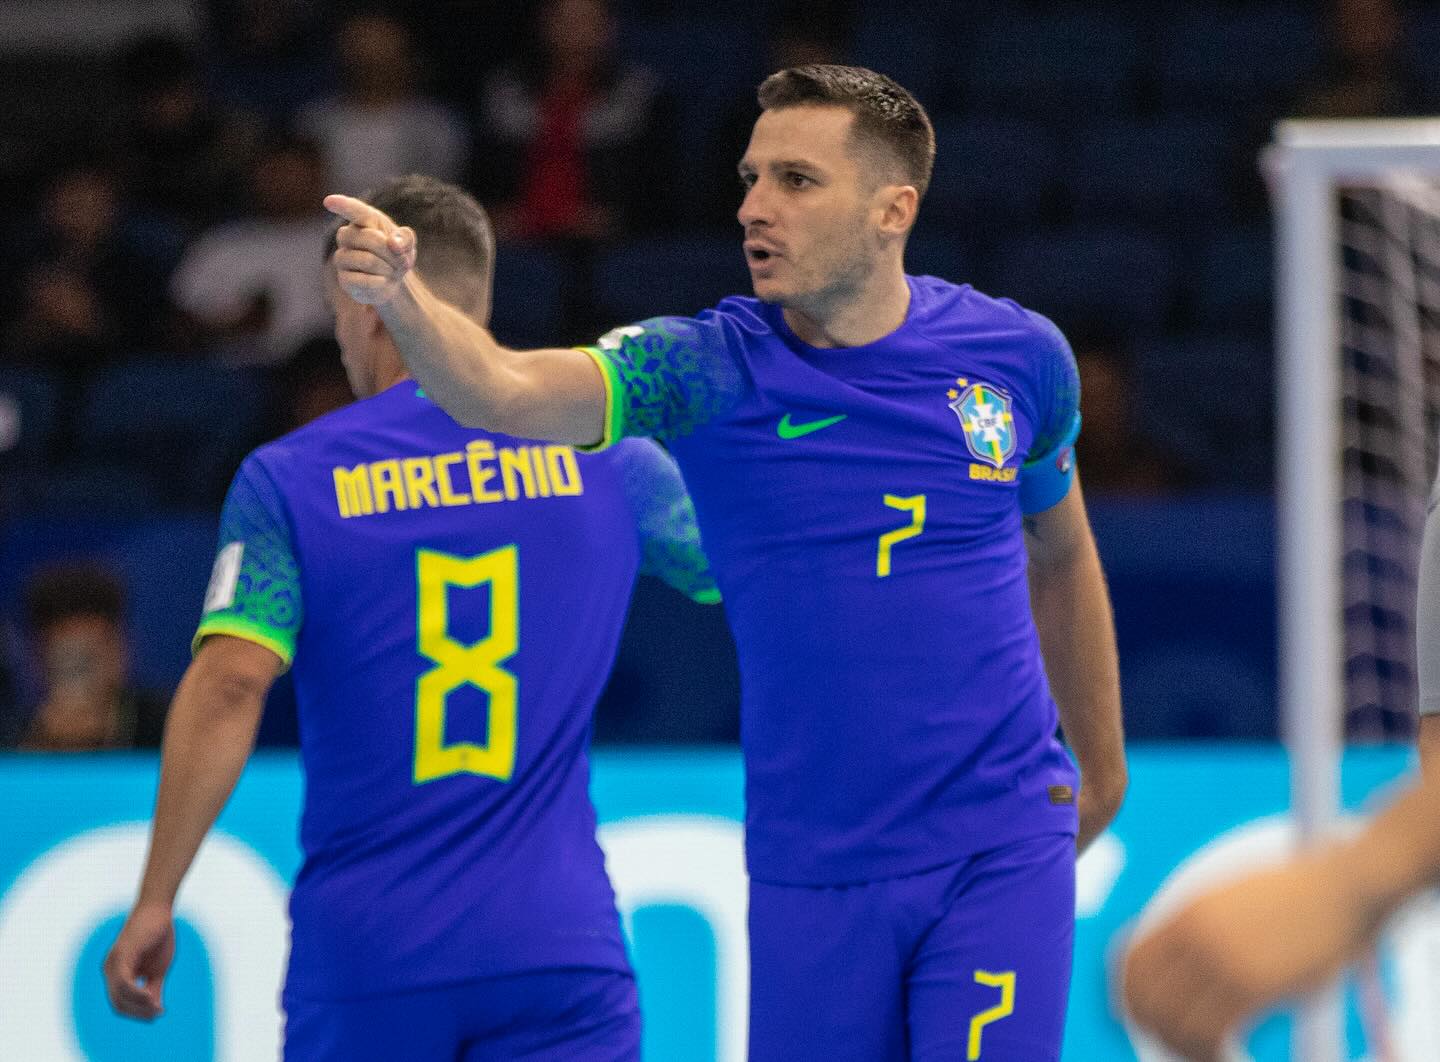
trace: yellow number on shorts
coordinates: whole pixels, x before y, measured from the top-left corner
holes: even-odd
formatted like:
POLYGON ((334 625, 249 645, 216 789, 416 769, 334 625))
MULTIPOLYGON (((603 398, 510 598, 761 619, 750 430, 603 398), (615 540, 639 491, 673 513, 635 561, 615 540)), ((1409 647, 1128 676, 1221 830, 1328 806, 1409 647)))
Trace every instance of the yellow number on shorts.
POLYGON ((887 494, 883 496, 885 506, 911 513, 911 523, 904 527, 880 534, 876 569, 878 578, 888 577, 891 573, 891 550, 896 543, 922 534, 926 517, 926 496, 922 494, 909 497, 903 497, 887 494))
POLYGON ((977 1062, 981 1057, 981 1040, 985 1026, 1011 1015, 1014 1009, 1016 974, 1012 971, 994 973, 977 969, 974 973, 975 982, 982 985, 1001 988, 1001 998, 998 1004, 973 1016, 970 1022, 967 1055, 967 1062, 977 1062))
POLYGON ((419 784, 462 772, 508 781, 513 771, 516 747, 518 684, 514 674, 500 666, 518 650, 518 553, 513 544, 468 559, 422 549, 417 552, 418 610, 418 649, 436 665, 419 677, 416 690, 416 730, 414 782, 419 784), (467 683, 488 694, 488 742, 483 745, 467 742, 445 743, 446 702, 450 693, 467 683), (468 646, 449 634, 448 588, 470 589, 488 583, 490 589, 489 634, 468 646))

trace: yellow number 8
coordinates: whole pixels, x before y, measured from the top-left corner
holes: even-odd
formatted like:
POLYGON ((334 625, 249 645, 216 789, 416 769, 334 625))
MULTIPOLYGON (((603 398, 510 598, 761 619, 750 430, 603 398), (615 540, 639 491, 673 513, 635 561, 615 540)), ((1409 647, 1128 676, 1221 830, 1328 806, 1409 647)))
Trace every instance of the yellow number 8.
POLYGON ((414 779, 415 785, 462 772, 508 781, 513 773, 516 749, 518 686, 516 675, 500 666, 518 650, 518 552, 513 544, 468 559, 422 549, 417 551, 418 610, 418 649, 436 665, 419 677, 416 690, 416 731, 414 779), (451 692, 467 683, 488 694, 488 742, 483 745, 467 742, 445 743, 446 700, 451 692), (448 588, 467 589, 490 584, 489 635, 469 645, 457 641, 449 634, 448 588))

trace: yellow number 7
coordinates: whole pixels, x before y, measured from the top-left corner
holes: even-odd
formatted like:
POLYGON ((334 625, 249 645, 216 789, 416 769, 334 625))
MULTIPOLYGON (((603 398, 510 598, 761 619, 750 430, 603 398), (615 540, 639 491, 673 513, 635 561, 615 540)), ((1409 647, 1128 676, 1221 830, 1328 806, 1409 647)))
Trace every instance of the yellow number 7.
POLYGON ((884 504, 889 507, 910 513, 912 519, 909 525, 881 534, 879 540, 876 569, 877 577, 888 577, 891 573, 891 550, 896 543, 919 535, 923 532, 926 516, 926 498, 924 494, 908 497, 903 497, 887 494, 884 497, 884 504))
POLYGON ((985 970, 975 970, 974 975, 975 982, 982 985, 1001 988, 1001 998, 998 1004, 973 1016, 970 1022, 967 1055, 967 1062, 976 1062, 980 1059, 982 1034, 985 1026, 1011 1015, 1014 1010, 1016 975, 1014 971, 993 973, 985 970))

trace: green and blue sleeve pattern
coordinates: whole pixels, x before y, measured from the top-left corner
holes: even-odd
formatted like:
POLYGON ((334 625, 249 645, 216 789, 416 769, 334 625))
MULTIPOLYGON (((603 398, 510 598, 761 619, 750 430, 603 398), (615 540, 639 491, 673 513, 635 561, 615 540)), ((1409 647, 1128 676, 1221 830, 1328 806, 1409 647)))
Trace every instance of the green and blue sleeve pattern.
POLYGON ((606 407, 604 435, 594 449, 602 449, 627 436, 649 436, 668 441, 692 431, 733 404, 740 394, 740 375, 726 345, 723 322, 709 310, 696 318, 660 317, 612 330, 591 346, 581 347, 597 364, 605 381, 606 407))
POLYGON ((1045 318, 1033 315, 1040 325, 1037 405, 1040 411, 1040 420, 1020 474, 1019 494, 1022 511, 1028 515, 1044 511, 1061 501, 1069 491, 1074 475, 1073 447, 1080 430, 1080 383, 1075 358, 1063 334, 1045 318))
POLYGON ((708 560, 703 551, 694 508, 676 463, 658 444, 647 440, 625 440, 617 450, 625 493, 636 518, 641 548, 640 574, 654 575, 698 603, 711 604, 720 602, 720 593, 711 573, 708 560))
POLYGON ((219 550, 192 649, 197 649, 204 638, 212 634, 226 634, 252 641, 274 651, 288 667, 292 661, 303 615, 298 562, 294 552, 290 527, 278 490, 261 465, 251 457, 242 466, 232 484, 222 511, 219 550))

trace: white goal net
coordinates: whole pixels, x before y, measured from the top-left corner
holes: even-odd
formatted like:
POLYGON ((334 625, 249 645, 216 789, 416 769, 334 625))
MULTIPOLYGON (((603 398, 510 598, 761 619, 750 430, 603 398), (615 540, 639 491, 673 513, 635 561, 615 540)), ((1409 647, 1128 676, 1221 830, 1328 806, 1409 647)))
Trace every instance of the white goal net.
MULTIPOLYGON (((1292 760, 1292 805, 1303 836, 1331 829, 1339 814, 1339 762, 1344 742, 1410 738, 1415 729, 1415 589, 1425 502, 1435 472, 1437 415, 1440 410, 1440 120, 1281 122, 1266 161, 1275 205, 1277 261, 1278 529, 1281 711, 1292 760)), ((1291 1056, 1304 1062, 1335 1062, 1346 1057, 1341 998, 1333 992, 1317 996, 1302 1012, 1291 1056)))
POLYGON ((1406 172, 1375 178, 1367 184, 1338 189, 1340 236, 1340 371, 1342 375, 1342 532, 1345 684, 1344 733, 1352 741, 1412 737, 1416 705, 1414 616, 1418 561, 1427 494, 1435 468, 1437 410, 1440 403, 1440 176, 1406 172))

